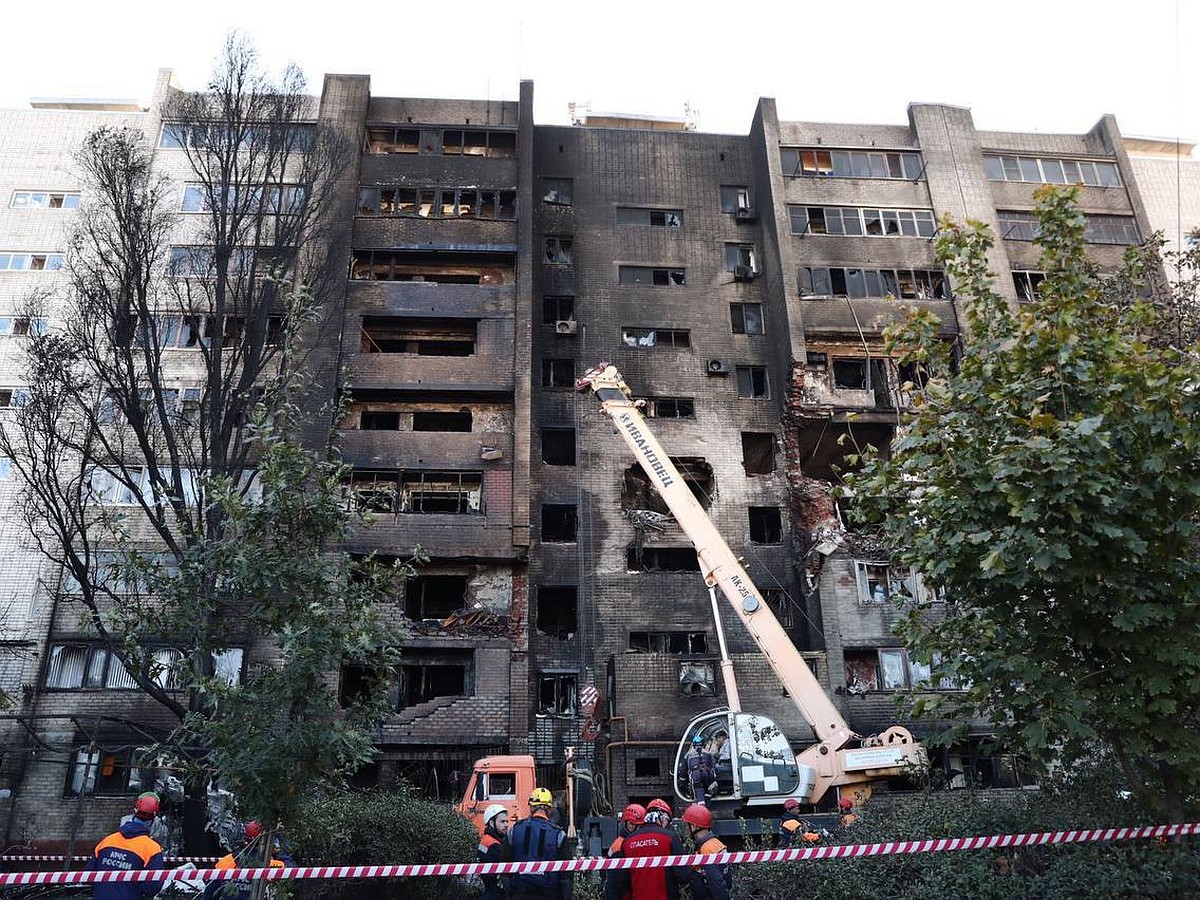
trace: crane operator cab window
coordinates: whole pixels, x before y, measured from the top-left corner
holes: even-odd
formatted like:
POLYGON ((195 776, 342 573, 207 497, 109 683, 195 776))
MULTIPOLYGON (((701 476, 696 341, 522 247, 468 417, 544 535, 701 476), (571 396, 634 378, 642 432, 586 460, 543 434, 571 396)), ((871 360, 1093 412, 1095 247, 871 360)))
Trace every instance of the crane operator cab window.
POLYGON ((677 792, 682 799, 694 800, 693 789, 687 774, 686 755, 693 745, 695 735, 701 735, 703 750, 711 755, 716 774, 716 790, 710 795, 715 799, 751 799, 758 796, 782 795, 791 796, 800 786, 799 768, 786 736, 773 720, 757 714, 720 712, 705 716, 693 721, 685 734, 679 753, 677 792))

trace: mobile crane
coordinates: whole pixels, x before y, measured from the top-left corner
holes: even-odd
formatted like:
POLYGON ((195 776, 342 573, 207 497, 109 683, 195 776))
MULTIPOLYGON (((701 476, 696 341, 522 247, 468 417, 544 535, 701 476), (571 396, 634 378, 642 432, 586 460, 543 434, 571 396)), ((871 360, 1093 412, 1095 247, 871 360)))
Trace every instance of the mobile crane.
MULTIPOLYGON (((731 773, 709 802, 728 807, 778 806, 790 797, 815 807, 832 787, 849 788, 860 803, 870 796, 870 782, 927 768, 926 751, 904 726, 892 726, 875 736, 858 736, 840 714, 665 451, 649 429, 630 390, 614 366, 601 363, 577 379, 577 390, 592 391, 694 547, 710 594, 728 706, 710 710, 691 720, 677 748, 676 773, 696 735, 706 744, 723 731, 729 737, 731 773), (718 588, 745 627, 814 734, 817 742, 796 756, 780 726, 765 715, 743 711, 719 613, 718 588)), ((519 792, 517 782, 532 781, 533 757, 491 757, 478 761, 459 810, 470 818, 478 818, 484 803, 502 797, 514 815, 529 814, 521 805, 528 792, 519 792), (490 780, 502 785, 503 795, 489 788, 490 780)), ((691 787, 676 777, 675 790, 680 800, 692 801, 691 787)))

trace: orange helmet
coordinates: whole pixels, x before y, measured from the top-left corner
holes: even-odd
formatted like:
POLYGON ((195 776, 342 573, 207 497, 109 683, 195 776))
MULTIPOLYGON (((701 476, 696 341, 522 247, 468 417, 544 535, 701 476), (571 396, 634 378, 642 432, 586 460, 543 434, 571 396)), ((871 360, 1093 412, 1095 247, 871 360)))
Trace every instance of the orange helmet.
POLYGON ((158 814, 160 807, 160 802, 156 793, 152 792, 145 792, 138 796, 134 805, 134 813, 136 817, 144 819, 152 819, 158 814))
POLYGON ((646 808, 647 812, 654 811, 662 812, 670 816, 672 812, 670 805, 665 801, 656 797, 648 803, 646 808))
POLYGON ((682 816, 682 821, 700 828, 710 828, 712 824, 712 812, 704 805, 696 803, 689 806, 684 812, 682 816))
POLYGON ((630 825, 639 825, 643 824, 647 811, 645 807, 635 803, 629 803, 622 812, 620 818, 626 823, 630 825))
POLYGON ((853 807, 853 801, 848 798, 844 797, 839 799, 838 804, 840 810, 844 812, 850 811, 853 807))

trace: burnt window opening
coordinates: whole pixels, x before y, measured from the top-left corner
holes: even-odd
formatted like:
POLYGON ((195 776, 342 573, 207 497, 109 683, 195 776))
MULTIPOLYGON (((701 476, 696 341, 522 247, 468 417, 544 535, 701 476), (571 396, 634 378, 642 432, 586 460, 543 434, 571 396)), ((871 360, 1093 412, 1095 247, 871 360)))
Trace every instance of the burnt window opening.
POLYGON ((641 631, 632 631, 629 635, 628 647, 632 651, 676 654, 678 655, 703 654, 708 652, 708 632, 700 631, 688 632, 682 631, 647 632, 641 631))
POLYGON ((381 687, 380 674, 364 666, 346 665, 341 668, 339 681, 338 702, 340 707, 345 708, 369 701, 373 693, 381 687))
POLYGON ((898 382, 901 389, 906 392, 924 390, 929 380, 929 371, 927 366, 920 362, 910 362, 898 365, 898 382))
POLYGON ((399 430, 400 413, 393 411, 384 411, 364 410, 360 416, 360 430, 399 430))
POLYGON ((577 538, 577 507, 573 504, 543 504, 541 508, 541 540, 545 543, 574 543, 577 538))
POLYGON ((769 399, 769 385, 767 369, 765 366, 736 366, 736 378, 739 399, 769 399))
POLYGON ((741 432, 744 471, 748 475, 760 475, 773 473, 775 469, 775 436, 770 433, 741 432))
POLYGON ((442 134, 442 154, 447 155, 463 155, 502 158, 515 157, 517 148, 517 136, 515 131, 445 129, 442 134))
POLYGON ((573 238, 564 236, 546 236, 544 240, 544 262, 553 265, 573 265, 573 238))
POLYGON ((1015 289, 1019 302, 1024 303, 1032 303, 1041 298, 1041 285, 1045 278, 1045 274, 1041 272, 1027 271, 1013 271, 1012 275, 1015 289))
POLYGON ((633 572, 699 572, 701 568, 694 548, 643 547, 639 550, 636 546, 627 549, 627 570, 633 572))
MULTIPOLYGON (((623 476, 623 489, 620 506, 627 510, 636 509, 649 510, 671 516, 671 511, 640 465, 634 464, 626 469, 623 476)), ((716 492, 715 478, 712 467, 701 457, 670 457, 670 461, 675 465, 684 481, 703 508, 709 509, 716 492)))
POLYGON ((883 423, 832 423, 825 420, 807 420, 796 432, 800 459, 800 471, 803 476, 837 483, 846 471, 854 471, 860 463, 852 465, 846 458, 851 455, 861 455, 867 446, 875 447, 884 459, 889 457, 894 425, 883 423))
POLYGON ((541 376, 542 387, 546 389, 575 389, 575 367, 573 359, 550 358, 543 358, 541 362, 541 376))
POLYGON ((434 253, 408 250, 357 249, 353 251, 350 277, 355 280, 371 280, 469 285, 499 285, 516 283, 515 259, 511 254, 444 251, 434 253))
POLYGON ((713 662, 680 662, 678 682, 680 694, 684 696, 703 697, 710 697, 716 695, 715 666, 713 662))
POLYGON ((458 411, 417 411, 412 413, 412 431, 417 432, 458 432, 469 433, 472 429, 472 413, 468 408, 458 411))
POLYGON ((538 585, 537 592, 536 621, 535 626, 538 632, 560 640, 566 640, 574 636, 578 629, 578 588, 574 586, 548 586, 538 585))
POLYGON ((575 318, 575 296, 558 295, 549 295, 543 297, 542 325, 555 325, 560 321, 569 321, 575 318))
POLYGON ((399 705, 401 709, 438 699, 469 696, 471 688, 471 675, 473 656, 471 651, 447 651, 427 656, 419 651, 410 651, 406 657, 411 660, 399 666, 400 682, 399 705))
POLYGON ((720 191, 721 213, 735 214, 740 210, 747 211, 751 209, 750 189, 746 186, 736 185, 722 185, 720 191))
POLYGON ((764 325, 762 303, 730 303, 732 333, 741 334, 760 335, 764 333, 764 325))
POLYGON ((359 187, 357 215, 369 217, 466 218, 501 220, 516 220, 516 190, 482 190, 475 187, 398 187, 378 185, 359 187))
POLYGON ((406 513, 431 514, 480 515, 484 513, 482 501, 482 474, 474 472, 435 471, 403 472, 400 483, 399 511, 406 513))
POLYGON ((749 517, 750 539, 752 543, 761 544, 778 544, 782 542, 782 521, 779 507, 760 507, 752 506, 748 509, 749 517))
POLYGON ((557 178, 547 177, 542 179, 542 196, 543 202, 554 205, 572 206, 573 202, 573 178, 557 178))
POLYGON ((661 760, 656 756, 634 756, 634 778, 653 778, 660 777, 661 773, 661 760))
POLYGON ((367 153, 374 155, 384 154, 407 153, 414 154, 420 152, 420 133, 418 129, 377 126, 367 128, 367 153))
POLYGON ((625 346, 643 349, 657 347, 690 348, 690 334, 689 330, 654 328, 626 327, 622 329, 622 341, 625 346))
POLYGON ((397 511, 399 473, 393 470, 354 470, 344 483, 350 501, 357 510, 365 512, 376 512, 389 513, 397 511))
POLYGON ((835 389, 865 390, 869 389, 867 359, 833 358, 833 380, 835 389))
POLYGON ((576 466, 576 449, 575 430, 568 428, 544 428, 541 433, 542 455, 542 462, 547 465, 568 466, 576 466))
POLYGON ((552 715, 572 717, 577 714, 578 708, 577 672, 542 672, 539 677, 539 690, 538 713, 544 715, 552 715))
POLYGON ((462 357, 474 355, 476 338, 477 323, 473 320, 443 319, 421 319, 401 317, 377 317, 363 316, 361 351, 365 353, 392 353, 428 356, 445 356, 462 357))
POLYGON ((657 397, 655 398, 647 398, 643 411, 644 415, 648 418, 695 418, 695 403, 694 398, 678 397, 657 397))
POLYGON ((405 616, 414 621, 426 619, 444 619, 467 606, 467 579, 465 575, 425 575, 413 577, 407 581, 405 593, 405 616))
POLYGON ((683 216, 682 211, 678 209, 653 209, 637 207, 617 207, 616 214, 616 222, 620 225, 642 225, 672 228, 681 228, 683 216))
POLYGON ((786 629, 795 627, 796 623, 797 606, 786 590, 779 588, 765 588, 759 590, 767 606, 775 616, 781 626, 786 629))
POLYGON ((644 266, 618 266, 618 280, 620 284, 631 285, 644 285, 677 287, 686 285, 686 270, 679 268, 660 268, 644 266))

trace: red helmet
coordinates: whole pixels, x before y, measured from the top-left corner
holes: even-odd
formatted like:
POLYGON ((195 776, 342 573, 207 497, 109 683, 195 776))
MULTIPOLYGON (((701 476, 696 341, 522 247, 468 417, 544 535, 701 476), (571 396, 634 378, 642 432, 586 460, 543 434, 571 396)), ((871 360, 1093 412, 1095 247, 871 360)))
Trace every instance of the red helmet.
POLYGON ((633 803, 629 803, 622 812, 620 818, 629 825, 640 825, 644 823, 647 809, 639 804, 633 803))
POLYGON ((665 801, 656 797, 648 803, 646 808, 647 812, 656 811, 664 813, 669 817, 672 813, 670 805, 665 801))
POLYGON ((152 819, 158 814, 160 807, 160 802, 157 794, 150 792, 145 792, 136 799, 134 806, 134 810, 135 816, 145 819, 152 819))
POLYGON ((785 810, 790 811, 796 810, 800 808, 799 802, 793 797, 789 797, 783 804, 785 810))
POLYGON ((853 807, 853 801, 848 798, 844 797, 839 799, 838 804, 840 810, 844 812, 850 811, 853 807))
POLYGON ((712 824, 712 812, 704 805, 696 803, 689 806, 684 812, 682 816, 682 821, 700 828, 710 828, 712 824))
POLYGON ((258 820, 251 820, 246 823, 244 827, 244 833, 247 838, 253 840, 259 838, 263 833, 263 826, 258 820))

